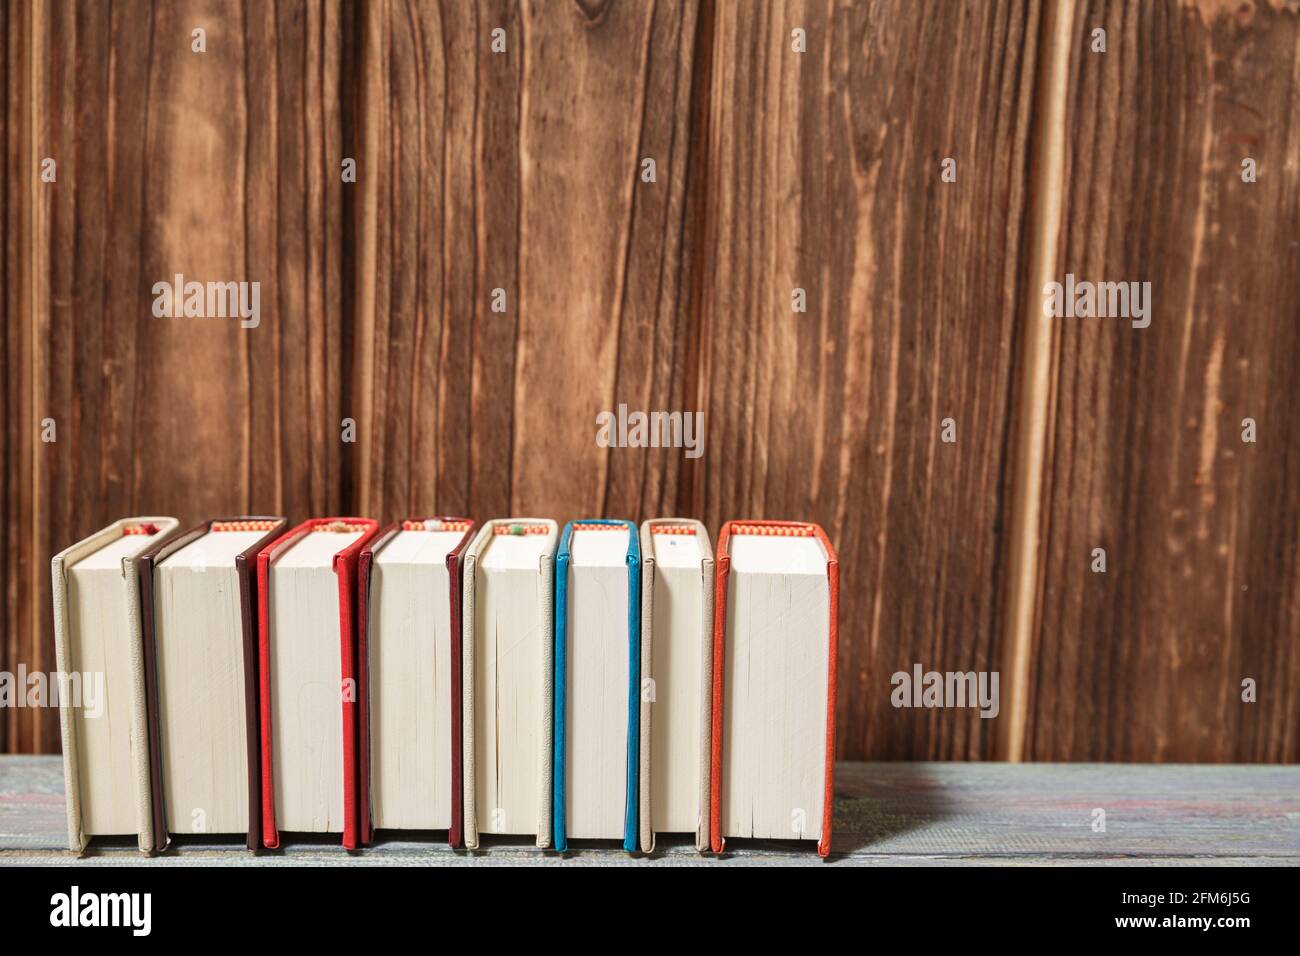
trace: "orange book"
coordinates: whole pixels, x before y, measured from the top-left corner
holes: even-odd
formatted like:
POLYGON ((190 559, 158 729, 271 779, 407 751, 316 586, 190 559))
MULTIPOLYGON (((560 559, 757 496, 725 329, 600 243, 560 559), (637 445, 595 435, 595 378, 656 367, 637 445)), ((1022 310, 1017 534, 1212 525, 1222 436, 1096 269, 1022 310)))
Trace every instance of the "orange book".
POLYGON ((832 826, 839 570, 836 552, 822 528, 812 522, 728 521, 723 527, 716 547, 713 637, 710 815, 711 848, 722 853, 727 838, 815 840, 819 856, 829 855, 832 826))

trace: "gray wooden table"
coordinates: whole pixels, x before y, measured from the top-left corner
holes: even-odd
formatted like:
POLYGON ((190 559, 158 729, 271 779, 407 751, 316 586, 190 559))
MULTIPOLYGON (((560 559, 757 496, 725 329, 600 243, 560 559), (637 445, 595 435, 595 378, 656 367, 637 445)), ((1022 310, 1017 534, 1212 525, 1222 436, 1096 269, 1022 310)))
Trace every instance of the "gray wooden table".
MULTIPOLYGON (((152 860, 139 854, 131 840, 91 848, 81 865, 163 865, 406 864, 703 865, 1116 864, 1300 864, 1300 766, 1171 766, 1096 764, 842 763, 837 766, 833 856, 824 863, 812 851, 783 844, 734 844, 721 859, 697 854, 687 841, 660 840, 660 849, 650 858, 631 857, 614 848, 582 848, 563 857, 517 842, 495 842, 474 853, 453 851, 433 839, 386 839, 365 851, 349 853, 330 840, 291 843, 280 851, 249 854, 236 837, 221 845, 212 838, 184 837, 165 854, 152 860), (1098 809, 1104 810, 1105 832, 1094 829, 1098 809)), ((66 831, 61 760, 56 756, 0 756, 0 863, 70 863, 78 859, 65 849, 66 831)))

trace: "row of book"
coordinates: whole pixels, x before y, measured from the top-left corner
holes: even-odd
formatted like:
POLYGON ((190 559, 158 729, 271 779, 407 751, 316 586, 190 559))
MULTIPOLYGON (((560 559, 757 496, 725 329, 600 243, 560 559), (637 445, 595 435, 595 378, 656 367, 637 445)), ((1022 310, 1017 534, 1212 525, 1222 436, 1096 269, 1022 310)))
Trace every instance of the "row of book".
POLYGON ((62 682, 103 677, 106 690, 99 712, 81 705, 65 683, 60 702, 70 848, 81 853, 93 836, 136 835, 144 853, 163 851, 174 834, 244 834, 249 849, 279 847, 283 833, 338 833, 350 849, 371 843, 377 830, 447 831, 451 846, 477 848, 482 834, 531 835, 539 846, 565 851, 570 839, 618 841, 629 852, 654 850, 656 833, 692 834, 698 850, 720 852, 728 837, 814 841, 823 857, 830 848, 839 562, 822 528, 810 522, 732 521, 722 526, 715 556, 705 526, 689 519, 576 521, 563 527, 548 519, 411 518, 382 529, 370 518, 317 518, 290 529, 284 517, 214 519, 182 532, 172 517, 136 517, 119 521, 55 556, 52 565, 56 652, 62 682))

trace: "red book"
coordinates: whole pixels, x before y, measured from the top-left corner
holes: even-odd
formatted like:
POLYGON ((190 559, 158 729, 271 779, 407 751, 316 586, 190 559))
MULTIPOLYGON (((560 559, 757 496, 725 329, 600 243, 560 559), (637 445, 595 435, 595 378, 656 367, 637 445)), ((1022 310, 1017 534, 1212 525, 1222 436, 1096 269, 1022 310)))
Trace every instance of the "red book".
POLYGON ((722 853, 727 837, 816 840, 818 854, 829 855, 832 829, 839 573, 838 557, 821 526, 808 522, 764 521, 729 521, 723 527, 716 546, 711 725, 710 833, 712 851, 722 853))
POLYGON ((352 850, 358 846, 358 713, 361 699, 357 674, 355 603, 358 555, 379 528, 373 519, 335 517, 310 519, 277 538, 258 554, 259 661, 263 844, 270 849, 280 846, 279 826, 291 831, 341 832, 343 846, 352 850), (337 656, 327 651, 329 645, 337 646, 337 656))

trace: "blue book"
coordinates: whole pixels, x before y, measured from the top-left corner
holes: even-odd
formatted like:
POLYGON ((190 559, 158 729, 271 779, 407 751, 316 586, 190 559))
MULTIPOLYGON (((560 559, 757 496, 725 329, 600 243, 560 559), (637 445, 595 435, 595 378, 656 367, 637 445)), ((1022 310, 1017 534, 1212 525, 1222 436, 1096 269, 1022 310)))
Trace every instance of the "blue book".
POLYGON ((569 837, 584 839, 622 839, 623 849, 634 853, 638 844, 638 802, 640 683, 640 560, 637 529, 629 520, 589 519, 566 524, 556 556, 555 599, 553 830, 556 851, 566 851, 569 837))

